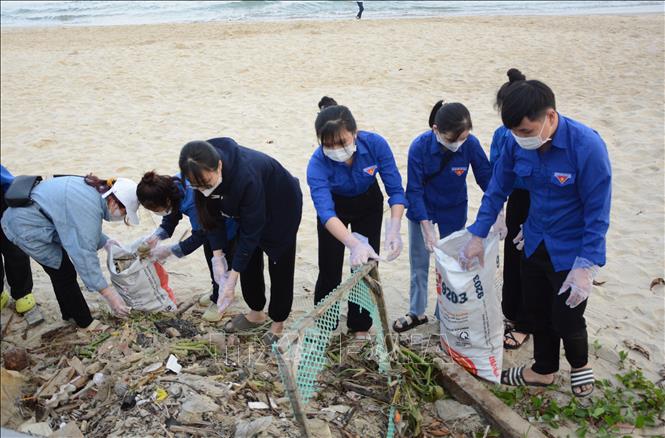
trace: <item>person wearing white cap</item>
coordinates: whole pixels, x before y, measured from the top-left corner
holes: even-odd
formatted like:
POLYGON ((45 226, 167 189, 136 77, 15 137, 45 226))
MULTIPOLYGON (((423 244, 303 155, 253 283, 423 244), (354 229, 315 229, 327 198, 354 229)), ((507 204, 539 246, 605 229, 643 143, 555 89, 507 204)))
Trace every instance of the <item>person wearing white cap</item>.
POLYGON ((107 301, 116 316, 126 317, 130 310, 117 292, 110 286, 102 273, 97 254, 98 250, 117 243, 106 236, 102 231, 102 221, 123 221, 128 225, 139 225, 139 218, 137 213, 139 205, 136 194, 136 182, 123 178, 103 180, 89 173, 86 177, 66 176, 44 180, 33 188, 29 195, 30 203, 24 207, 9 207, 2 216, 2 227, 6 237, 41 265, 49 276, 64 320, 73 319, 79 327, 84 328, 90 325, 93 319, 77 281, 77 274, 89 290, 99 292, 107 301))

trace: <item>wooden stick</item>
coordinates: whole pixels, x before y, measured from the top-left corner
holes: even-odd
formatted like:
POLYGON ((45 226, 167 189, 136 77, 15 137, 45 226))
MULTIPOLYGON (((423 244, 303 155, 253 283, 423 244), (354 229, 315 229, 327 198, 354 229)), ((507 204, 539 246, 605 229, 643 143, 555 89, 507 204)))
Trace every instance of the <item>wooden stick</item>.
POLYGON ((0 337, 4 338, 6 334, 7 330, 11 323, 14 317, 15 314, 16 313, 12 312, 6 325, 2 328, 2 332, 0 333, 0 337))
POLYGON ((278 348, 275 354, 285 385, 285 389, 291 402, 295 418, 301 426, 301 431, 304 437, 309 438, 313 437, 311 432, 309 426, 296 385, 294 376, 291 367, 288 367, 281 353, 278 348))
POLYGON ((394 346, 387 319, 387 314, 383 291, 381 286, 377 267, 375 266, 369 273, 365 280, 373 293, 375 301, 376 302, 383 331, 385 344, 386 344, 387 351, 389 356, 393 354, 394 350, 394 346))
POLYGON ((473 405, 491 425, 499 429, 501 436, 516 438, 528 436, 530 438, 545 438, 545 436, 538 428, 521 417, 512 409, 505 404, 497 397, 482 383, 456 363, 444 363, 442 359, 436 357, 433 362, 440 373, 439 375, 443 388, 459 402, 473 405))

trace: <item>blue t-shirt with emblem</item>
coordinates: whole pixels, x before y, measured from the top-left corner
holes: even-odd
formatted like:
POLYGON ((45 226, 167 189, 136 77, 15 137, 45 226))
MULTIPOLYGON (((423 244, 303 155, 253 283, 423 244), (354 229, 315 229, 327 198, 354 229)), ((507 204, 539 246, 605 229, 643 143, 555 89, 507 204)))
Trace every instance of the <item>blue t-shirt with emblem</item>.
POLYGON ((521 148, 514 142, 506 143, 504 149, 495 165, 493 175, 483 199, 475 223, 467 229, 476 236, 486 237, 497 215, 513 188, 515 179, 520 176, 530 194, 530 206, 528 218, 523 227, 525 256, 530 257, 540 244, 544 241, 555 271, 559 272, 571 269, 577 256, 584 258, 599 266, 604 266, 606 259, 606 248, 605 237, 609 227, 611 196, 611 167, 606 145, 597 132, 575 120, 559 115, 559 122, 551 141, 551 148, 545 153, 521 148))
POLYGON ((323 152, 319 146, 310 159, 307 170, 307 180, 318 217, 323 224, 336 215, 333 194, 343 196, 351 197, 363 194, 375 183, 377 174, 381 177, 387 194, 389 205, 401 204, 406 206, 406 199, 400 174, 397 168, 393 154, 386 140, 378 134, 365 131, 358 131, 356 138, 356 151, 351 165, 331 160, 323 152))
POLYGON ((482 190, 486 189, 492 172, 488 159, 477 138, 471 134, 454 154, 438 142, 433 130, 429 130, 418 136, 411 144, 408 156, 408 176, 406 194, 409 205, 406 217, 415 222, 430 220, 438 225, 442 237, 463 228, 466 222, 468 201, 466 181, 470 165, 473 169, 475 180, 482 190))

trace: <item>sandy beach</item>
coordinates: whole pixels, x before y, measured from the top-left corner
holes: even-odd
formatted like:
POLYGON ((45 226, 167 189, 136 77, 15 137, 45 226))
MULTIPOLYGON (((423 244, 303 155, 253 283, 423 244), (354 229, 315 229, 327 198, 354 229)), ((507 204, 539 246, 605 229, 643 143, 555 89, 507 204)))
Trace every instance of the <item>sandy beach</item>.
MULTIPOLYGON (((305 199, 296 266, 296 310, 310 307, 317 273, 316 217, 305 180, 306 165, 315 147, 314 121, 320 96, 327 95, 350 107, 361 129, 378 132, 390 142, 405 181, 407 150, 412 139, 428 128, 427 119, 432 104, 439 99, 464 102, 472 114, 474 131, 488 154, 491 135, 501 120, 492 106, 497 88, 506 80, 505 70, 516 66, 530 78, 544 80, 556 93, 558 111, 596 129, 607 143, 614 172, 611 225, 607 240, 607 265, 601 271, 586 312, 589 331, 592 359, 598 377, 613 375, 626 342, 643 346, 650 358, 631 350, 628 356, 654 380, 664 365, 665 286, 649 287, 653 278, 664 277, 665 198, 664 193, 664 15, 628 16, 459 17, 397 20, 228 24, 224 23, 27 29, 3 29, 1 33, 1 162, 15 174, 83 174, 91 171, 103 177, 122 176, 138 180, 146 170, 175 174, 180 146, 191 140, 225 136, 274 156, 301 181, 305 199)), ((210 282, 201 249, 185 259, 167 261, 173 289, 181 301, 209 290, 210 282)), ((381 273, 391 320, 407 312, 409 268, 407 247, 399 259, 382 267, 381 273)), ((48 276, 34 263, 35 293, 51 323, 60 319, 48 276)), ((159 218, 142 209, 142 224, 135 228, 105 223, 105 233, 126 243, 153 230, 159 218)), ((482 193, 470 177, 470 217, 473 221, 482 193)), ((530 347, 506 355, 507 364, 529 361, 530 347)), ((174 234, 179 238, 190 226, 184 220, 174 234)), ((428 313, 434 313, 434 283, 428 313)), ((95 293, 85 293, 92 303, 98 302, 95 293)), ((407 243, 405 222, 401 230, 407 243)))

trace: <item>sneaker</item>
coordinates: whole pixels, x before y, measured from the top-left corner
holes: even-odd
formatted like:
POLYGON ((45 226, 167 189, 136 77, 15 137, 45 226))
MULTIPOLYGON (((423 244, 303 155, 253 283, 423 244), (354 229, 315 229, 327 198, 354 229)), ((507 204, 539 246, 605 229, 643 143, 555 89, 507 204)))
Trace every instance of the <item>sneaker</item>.
POLYGON ((32 293, 28 293, 28 294, 21 298, 16 300, 15 307, 17 313, 23 314, 29 311, 35 307, 36 303, 35 299, 32 293))
POLYGON ((0 295, 0 310, 4 309, 4 308, 7 304, 10 298, 10 295, 8 291, 4 290, 0 295))
POLYGON ((199 306, 204 307, 208 306, 211 304, 210 295, 211 294, 207 293, 200 296, 198 302, 199 306))
POLYGON ((202 316, 202 319, 209 322, 217 322, 221 320, 223 316, 223 314, 219 312, 216 304, 212 302, 202 316))

